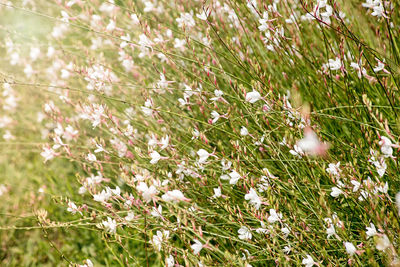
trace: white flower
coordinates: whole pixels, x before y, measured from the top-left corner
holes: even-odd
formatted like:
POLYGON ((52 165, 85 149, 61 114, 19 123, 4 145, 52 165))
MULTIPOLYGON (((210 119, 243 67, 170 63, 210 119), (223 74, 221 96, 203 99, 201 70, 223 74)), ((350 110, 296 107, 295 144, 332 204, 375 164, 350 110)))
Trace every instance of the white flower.
POLYGON ((142 193, 142 198, 143 196, 144 201, 148 202, 147 203, 151 201, 153 197, 154 197, 159 193, 155 186, 151 185, 149 188, 146 183, 142 182, 141 181, 137 187, 136 185, 136 189, 140 192, 142 193))
POLYGON ((384 136, 382 136, 380 142, 379 140, 379 144, 381 147, 381 151, 384 155, 384 157, 388 157, 392 156, 393 152, 392 143, 390 139, 384 136))
POLYGON ((294 145, 293 149, 294 147, 294 149, 289 151, 289 153, 300 158, 304 155, 304 151, 297 145, 294 145))
POLYGON ((221 197, 222 196, 221 192, 221 188, 219 187, 215 188, 213 188, 214 194, 212 197, 215 198, 221 197))
POLYGON ((330 223, 328 228, 326 229, 327 237, 328 238, 332 237, 331 236, 336 234, 334 224, 330 223))
POLYGON ((366 0, 366 2, 361 4, 363 5, 362 6, 366 8, 372 8, 377 4, 379 4, 380 0, 366 0))
POLYGON ((43 146, 43 150, 40 155, 45 158, 44 162, 48 162, 46 161, 53 159, 56 154, 56 153, 53 149, 49 147, 43 146))
POLYGON ((373 67, 374 72, 378 72, 384 70, 385 66, 385 64, 383 62, 379 61, 378 60, 378 64, 374 69, 373 67))
POLYGON ((379 4, 374 4, 376 5, 372 7, 373 11, 371 14, 372 16, 383 17, 381 16, 385 17, 385 10, 381 1, 377 1, 375 0, 374 3, 378 3, 379 4))
POLYGON ((260 26, 257 28, 262 32, 263 32, 267 30, 268 30, 268 25, 267 23, 269 19, 268 11, 264 11, 263 16, 263 18, 261 19, 259 19, 260 26))
POLYGON ((286 246, 285 246, 283 250, 284 253, 286 254, 290 254, 291 250, 292 249, 290 245, 286 246))
POLYGON ((244 261, 245 261, 250 258, 250 253, 247 249, 243 249, 244 252, 242 252, 242 257, 240 258, 244 261))
POLYGON ((205 10, 202 10, 202 12, 198 14, 196 14, 196 17, 200 19, 201 20, 202 20, 206 21, 211 12, 211 11, 206 12, 205 10))
POLYGON ((90 259, 87 259, 83 262, 87 262, 86 263, 82 265, 78 265, 78 267, 94 267, 94 265, 90 259))
POLYGON ((205 163, 210 155, 210 153, 209 153, 205 150, 203 149, 201 149, 197 151, 197 154, 199 157, 198 163, 201 164, 205 163))
POLYGON ((304 138, 298 141, 297 145, 301 150, 307 154, 314 155, 318 155, 324 152, 324 150, 326 146, 326 144, 322 143, 317 136, 314 131, 307 127, 304 131, 304 138))
POLYGON ((355 246, 350 242, 345 242, 344 245, 346 249, 346 252, 351 256, 353 256, 356 252, 357 250, 355 246))
POLYGON ((329 59, 327 64, 324 64, 323 67, 328 68, 333 71, 338 70, 340 69, 342 64, 340 58, 337 57, 336 59, 329 59))
POLYGON ((249 230, 246 226, 242 226, 238 231, 239 237, 238 235, 239 239, 244 240, 250 240, 252 239, 252 235, 250 229, 249 230))
POLYGON ((255 16, 258 16, 257 7, 257 1, 255 0, 248 0, 247 2, 247 6, 250 10, 255 16))
POLYGON ((385 161, 384 157, 381 157, 376 160, 374 156, 369 160, 376 168, 377 172, 379 176, 379 177, 383 177, 386 171, 387 167, 387 165, 385 161))
MULTIPOLYGON (((67 211, 73 213, 71 214, 76 214, 77 211, 82 214, 78 209, 75 203, 70 201, 69 200, 68 205, 67 211)), ((0 192, 1 194, 1 190, 0 192)))
POLYGON ((162 233, 161 231, 157 231, 157 234, 153 236, 153 246, 159 251, 161 250, 161 246, 163 238, 162 237, 162 233))
POLYGON ((161 246, 163 241, 168 239, 169 237, 169 231, 164 230, 163 232, 162 232, 158 230, 156 233, 157 234, 153 236, 152 242, 155 248, 159 251, 161 250, 161 246))
POLYGON ((362 63, 361 62, 357 63, 355 62, 351 62, 350 65, 350 67, 357 71, 358 77, 361 78, 362 76, 366 76, 367 74, 367 73, 366 69, 361 66, 362 63))
POLYGON ((279 144, 279 145, 286 146, 287 145, 286 140, 286 139, 284 136, 282 140, 279 144))
POLYGON ((143 113, 147 116, 151 116, 153 112, 152 105, 153 107, 153 105, 150 99, 147 99, 144 104, 145 105, 141 107, 143 113))
POLYGON ((149 47, 150 48, 152 47, 153 43, 145 34, 141 34, 140 33, 139 38, 138 44, 143 48, 149 47))
POLYGON ((222 167, 223 172, 224 171, 229 170, 232 164, 232 162, 230 161, 226 162, 225 159, 222 159, 221 163, 222 167))
POLYGON ((158 208, 153 207, 151 213, 152 216, 155 217, 161 217, 162 215, 162 206, 160 205, 159 204, 158 208))
POLYGON ((352 184, 354 185, 353 190, 353 192, 357 192, 359 189, 361 185, 361 183, 355 180, 352 180, 351 183, 352 184))
POLYGON ((173 190, 165 193, 162 197, 163 200, 168 202, 172 202, 187 201, 188 199, 184 197, 183 193, 179 190, 173 190))
POLYGON ((377 231, 375 225, 372 223, 370 223, 370 227, 366 227, 367 232, 366 230, 367 239, 368 238, 375 236, 377 233, 377 231))
POLYGON ((265 223, 262 221, 260 221, 261 227, 256 229, 256 232, 260 234, 266 234, 270 231, 267 229, 266 228, 265 223))
POLYGON ((64 138, 68 141, 70 141, 79 133, 77 129, 76 131, 71 125, 68 125, 65 129, 63 136, 63 138, 64 138))
POLYGON ((116 196, 120 196, 121 191, 119 187, 120 186, 116 186, 116 188, 115 189, 111 189, 111 192, 116 196))
POLYGON ((230 184, 235 185, 241 177, 240 174, 235 171, 231 171, 233 172, 229 173, 230 179, 230 184))
POLYGON ((151 160, 150 161, 151 164, 156 164, 161 158, 160 154, 156 151, 154 151, 150 153, 151 160))
POLYGON ((277 213, 275 209, 270 209, 270 216, 268 218, 268 222, 270 223, 274 223, 281 220, 282 219, 282 215, 281 213, 277 213))
POLYGON ((154 5, 152 1, 145 1, 144 4, 145 6, 143 10, 146 14, 147 13, 153 11, 155 9, 154 5))
POLYGON ((113 234, 117 231, 116 230, 117 225, 115 220, 110 218, 111 217, 107 217, 107 221, 102 221, 103 227, 104 225, 105 230, 112 234, 113 234))
POLYGON ((307 267, 311 267, 314 266, 315 263, 313 259, 310 255, 306 255, 306 258, 303 258, 302 263, 304 265, 307 267))
POLYGON ((337 197, 342 194, 343 194, 343 192, 340 188, 336 187, 333 187, 331 188, 332 192, 330 194, 331 196, 336 198, 337 197))
POLYGON ((137 25, 141 22, 140 21, 137 15, 137 14, 132 13, 130 16, 131 19, 134 24, 137 25))
POLYGON ((246 94, 245 99, 247 102, 254 103, 261 99, 261 96, 259 92, 253 90, 253 91, 246 94))
POLYGON ((175 38, 174 41, 174 48, 182 50, 182 51, 185 50, 186 40, 184 39, 175 38))
POLYGON ((360 195, 358 199, 359 201, 363 201, 369 198, 370 194, 366 191, 365 190, 361 190, 360 193, 360 195))
POLYGON ((108 187, 106 187, 104 191, 104 189, 98 194, 93 195, 94 201, 100 202, 104 203, 103 202, 109 201, 108 200, 112 195, 111 189, 108 187))
POLYGON ((328 166, 328 168, 326 168, 326 172, 330 174, 338 177, 339 175, 340 177, 340 172, 339 165, 340 167, 340 162, 339 162, 335 164, 334 163, 330 163, 328 166))
POLYGON ((175 265, 175 261, 173 256, 171 255, 169 255, 167 259, 166 257, 166 267, 174 267, 175 265))
POLYGON ((89 162, 93 162, 97 160, 96 156, 94 154, 90 153, 87 155, 87 159, 89 162))
POLYGON ((203 245, 199 240, 195 239, 193 240, 194 244, 191 245, 191 247, 193 251, 193 252, 195 255, 199 254, 199 253, 203 247, 203 245))
POLYGON ((115 30, 116 26, 116 24, 114 20, 110 20, 108 25, 106 27, 106 31, 110 31, 110 32, 114 30, 115 30))
POLYGON ((213 124, 218 121, 218 120, 221 116, 218 112, 214 111, 211 112, 211 117, 213 118, 212 121, 213 124))
POLYGON ((377 191, 383 193, 383 194, 387 194, 388 190, 388 184, 386 181, 384 185, 377 186, 376 189, 377 191))
POLYGON ((290 233, 290 228, 288 227, 285 227, 281 228, 281 231, 286 238, 290 233))
POLYGON ((160 144, 161 146, 161 150, 162 150, 168 147, 169 141, 169 137, 167 134, 166 136, 161 138, 160 144))
POLYGON ((390 247, 391 244, 389 239, 388 238, 386 234, 385 234, 381 237, 379 237, 376 241, 376 249, 377 249, 381 251, 385 250, 390 247))
POLYGON ((259 209, 261 205, 261 201, 256 191, 252 188, 250 188, 249 193, 248 192, 245 196, 245 200, 249 200, 250 201, 249 203, 253 205, 257 210, 259 209))
POLYGON ((377 166, 376 166, 378 174, 381 177, 383 177, 386 171, 387 166, 385 162, 384 161, 379 163, 381 164, 377 166))
MULTIPOLYGON (((98 172, 98 175, 91 174, 89 178, 88 176, 86 179, 87 184, 89 185, 93 185, 101 183, 103 181, 103 177, 101 173, 98 172)), ((110 194, 111 197, 111 190, 108 186, 106 189, 110 194)))
POLYGON ((130 210, 125 218, 126 221, 132 221, 133 220, 135 216, 133 212, 131 211, 130 210))
POLYGON ((188 13, 181 13, 180 18, 176 18, 177 23, 178 21, 178 26, 181 27, 186 26, 184 27, 190 28, 194 26, 195 26, 195 22, 193 18, 192 14, 188 13))
POLYGON ((240 129, 240 134, 241 136, 245 136, 249 134, 249 133, 246 127, 242 126, 241 131, 240 129))
POLYGON ((220 178, 223 180, 230 180, 230 179, 229 175, 224 174, 223 176, 222 174, 220 178))

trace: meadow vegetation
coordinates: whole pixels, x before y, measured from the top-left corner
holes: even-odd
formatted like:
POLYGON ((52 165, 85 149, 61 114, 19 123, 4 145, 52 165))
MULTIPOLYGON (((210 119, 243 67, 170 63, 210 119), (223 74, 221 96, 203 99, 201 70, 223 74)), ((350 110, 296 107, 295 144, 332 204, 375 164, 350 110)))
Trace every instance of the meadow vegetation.
POLYGON ((400 26, 399 1, 308 0, 89 0, 0 0, 0 256, 1 266, 276 266, 400 266, 399 251, 400 189, 398 156, 400 149, 399 36, 400 26))

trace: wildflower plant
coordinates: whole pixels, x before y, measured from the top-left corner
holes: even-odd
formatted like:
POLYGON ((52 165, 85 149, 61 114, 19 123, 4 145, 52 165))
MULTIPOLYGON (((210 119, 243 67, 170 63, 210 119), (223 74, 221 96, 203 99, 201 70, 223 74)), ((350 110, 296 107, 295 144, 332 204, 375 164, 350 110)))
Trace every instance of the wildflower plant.
MULTIPOLYGON (((5 115, 18 101, 10 88, 26 86, 41 93, 41 101, 30 105, 43 108, 35 125, 44 138, 40 145, 44 168, 53 168, 52 162, 63 161, 63 165, 75 166, 75 175, 67 178, 76 181, 75 193, 59 201, 67 214, 89 222, 120 265, 213 266, 267 266, 276 264, 314 266, 398 264, 399 210, 397 157, 399 146, 398 105, 398 67, 399 63, 397 1, 307 1, 303 0, 189 1, 140 0, 136 1, 91 1, 69 0, 49 3, 45 1, 2 1, 0 13, 11 14, 17 11, 46 21, 47 34, 40 40, 28 34, 22 39, 18 31, 5 31, 1 53, 9 68, 5 71, 2 103, 5 115)), ((2 115, 0 125, 5 140, 23 137, 12 133, 12 120, 2 115)), ((68 261, 85 266, 107 264, 102 258, 78 259, 68 261)), ((41 225, 47 225, 47 216, 38 216, 41 225)))

